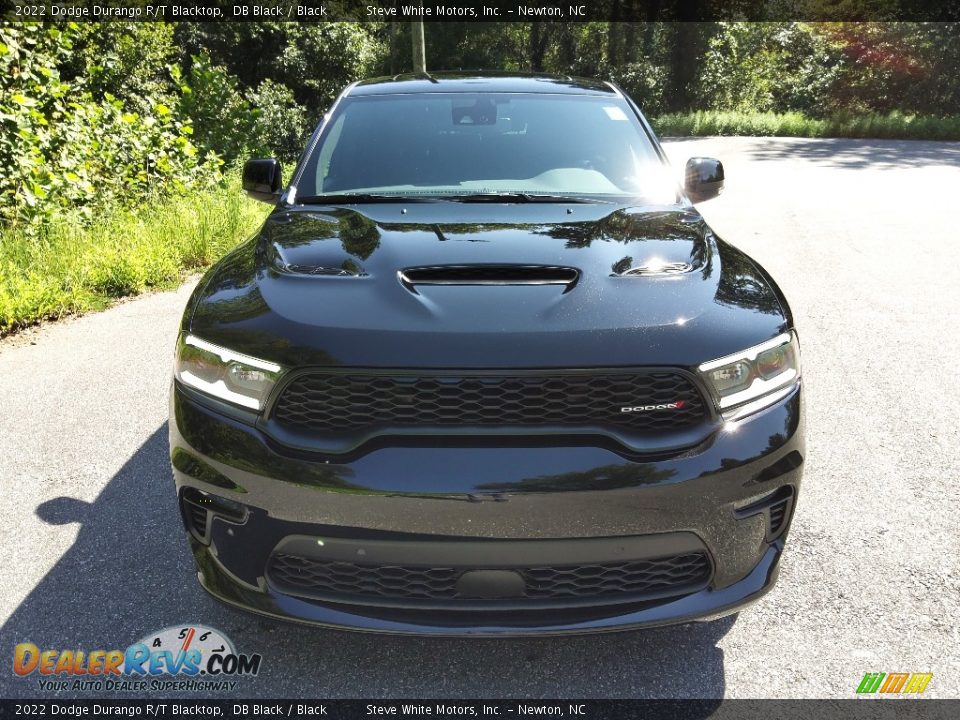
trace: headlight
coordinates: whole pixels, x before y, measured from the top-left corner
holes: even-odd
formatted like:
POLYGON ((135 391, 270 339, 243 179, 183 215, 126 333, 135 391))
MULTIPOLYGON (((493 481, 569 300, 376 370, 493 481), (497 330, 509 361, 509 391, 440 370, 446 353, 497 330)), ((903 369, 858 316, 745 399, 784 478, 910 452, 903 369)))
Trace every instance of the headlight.
POLYGON ((279 365, 242 354, 207 342, 193 335, 182 335, 178 343, 175 364, 175 376, 182 383, 217 398, 258 411, 262 410, 270 391, 283 371, 279 365))
POLYGON ((699 371, 715 393, 720 407, 726 419, 732 419, 761 409, 784 397, 797 382, 800 376, 800 356, 798 342, 795 334, 783 334, 771 340, 738 353, 699 365, 699 371))

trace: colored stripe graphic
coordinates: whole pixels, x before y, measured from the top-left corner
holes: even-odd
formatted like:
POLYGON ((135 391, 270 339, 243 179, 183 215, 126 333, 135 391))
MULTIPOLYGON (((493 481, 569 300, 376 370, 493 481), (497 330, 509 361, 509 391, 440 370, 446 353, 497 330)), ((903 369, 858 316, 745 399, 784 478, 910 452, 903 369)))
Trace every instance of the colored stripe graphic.
POLYGON ((916 673, 912 674, 903 691, 905 693, 923 693, 933 676, 932 673, 916 673))
POLYGON ((933 677, 933 673, 893 673, 887 674, 878 672, 865 674, 856 690, 857 694, 871 694, 876 693, 893 694, 902 693, 919 694, 924 692, 933 677))
POLYGON ((880 689, 879 693, 899 693, 908 679, 909 675, 908 673, 890 673, 883 685, 880 689))
POLYGON ((886 675, 883 673, 866 673, 856 691, 858 693, 875 693, 886 675))

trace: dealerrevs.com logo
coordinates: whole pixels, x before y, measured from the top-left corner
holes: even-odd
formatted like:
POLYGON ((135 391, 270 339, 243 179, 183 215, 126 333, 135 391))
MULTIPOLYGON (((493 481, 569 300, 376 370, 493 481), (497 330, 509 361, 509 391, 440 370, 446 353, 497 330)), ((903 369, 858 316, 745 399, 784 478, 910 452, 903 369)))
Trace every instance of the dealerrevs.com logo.
POLYGON ((36 678, 41 691, 199 691, 206 692, 235 690, 238 677, 258 675, 262 660, 262 655, 237 653, 232 642, 219 630, 199 625, 170 627, 151 634, 123 649, 43 649, 30 642, 20 643, 14 647, 13 670, 17 676, 36 678))

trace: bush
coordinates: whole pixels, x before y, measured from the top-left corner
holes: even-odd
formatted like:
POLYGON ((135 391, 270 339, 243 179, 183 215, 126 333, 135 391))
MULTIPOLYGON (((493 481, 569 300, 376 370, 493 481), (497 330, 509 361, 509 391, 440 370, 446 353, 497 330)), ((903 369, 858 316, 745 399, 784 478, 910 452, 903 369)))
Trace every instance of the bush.
POLYGON ((207 55, 193 56, 190 68, 184 80, 178 69, 174 71, 181 95, 177 110, 179 114, 189 119, 194 128, 194 139, 198 146, 208 152, 215 152, 228 161, 234 160, 247 152, 253 124, 251 109, 239 89, 237 80, 222 67, 213 63, 207 55))
POLYGON ((183 191, 219 178, 219 160, 214 156, 202 156, 190 140, 191 124, 178 117, 167 104, 144 99, 150 111, 132 112, 118 99, 108 94, 97 101, 80 80, 70 84, 61 79, 58 66, 70 55, 77 26, 50 27, 30 24, 0 27, 0 224, 34 227, 62 212, 92 218, 95 210, 115 205, 133 205, 146 196, 183 191))
POLYGON ((209 55, 239 81, 241 88, 252 89, 259 87, 264 80, 269 79, 290 89, 299 104, 305 108, 312 122, 320 117, 343 87, 352 81, 369 75, 382 52, 381 41, 377 39, 376 24, 347 22, 321 23, 265 22, 178 23, 174 31, 177 44, 191 55, 209 55))
POLYGON ((79 78, 97 100, 103 100, 108 94, 120 99, 129 110, 139 112, 150 112, 154 103, 162 102, 171 106, 175 89, 167 67, 177 60, 178 51, 173 41, 173 26, 165 23, 121 22, 93 22, 79 24, 72 41, 73 49, 61 67, 63 77, 72 82, 79 78))
POLYGON ((719 110, 732 110, 752 112, 777 112, 796 111, 811 115, 818 114, 846 67, 840 44, 818 31, 815 26, 805 23, 726 22, 717 24, 719 31, 711 37, 699 81, 699 93, 703 106, 719 110))
MULTIPOLYGON (((228 163, 253 155, 277 156, 288 161, 296 159, 303 148, 307 127, 304 109, 297 104, 290 88, 266 79, 253 91, 242 92, 237 80, 224 67, 213 64, 207 55, 193 56, 188 78, 180 83, 181 98, 177 111, 192 123, 195 131, 194 139, 199 146, 208 152, 215 152, 228 163)), ((177 80, 181 80, 180 73, 175 73, 177 80)))
POLYGON ((278 157, 287 162, 294 162, 301 153, 306 142, 308 128, 304 109, 297 104, 291 90, 285 86, 266 79, 257 89, 247 94, 247 100, 254 112, 251 142, 251 149, 259 154, 278 157))

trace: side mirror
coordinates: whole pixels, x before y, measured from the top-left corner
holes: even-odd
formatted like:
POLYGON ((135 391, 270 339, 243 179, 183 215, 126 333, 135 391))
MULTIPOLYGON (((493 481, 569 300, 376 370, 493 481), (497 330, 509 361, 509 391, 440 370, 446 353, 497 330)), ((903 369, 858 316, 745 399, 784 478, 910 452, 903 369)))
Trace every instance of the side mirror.
POLYGON ((272 203, 276 203, 278 199, 282 181, 282 170, 280 162, 273 158, 266 159, 260 158, 247 160, 243 169, 242 181, 243 189, 251 198, 272 203))
POLYGON ((720 194, 724 186, 724 168, 720 161, 712 158, 694 157, 687 161, 685 171, 685 190, 693 202, 699 202, 713 198, 720 194))

